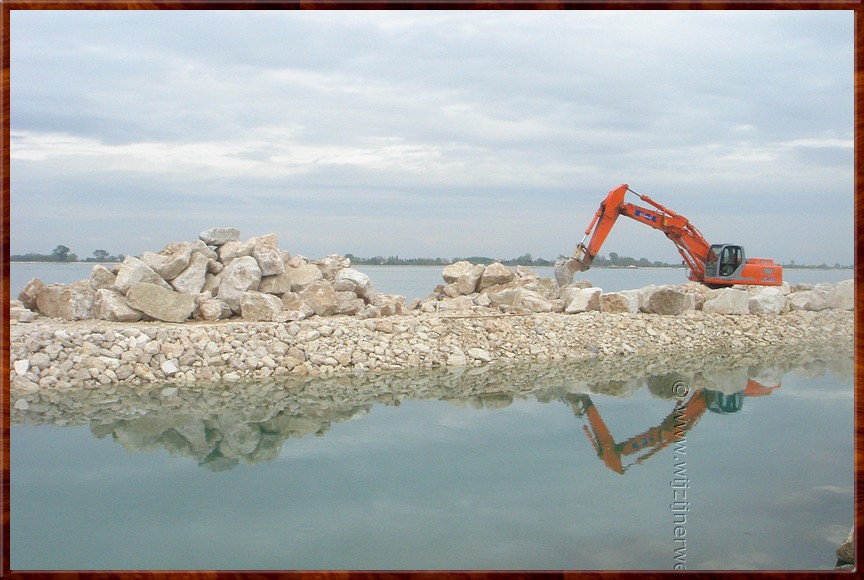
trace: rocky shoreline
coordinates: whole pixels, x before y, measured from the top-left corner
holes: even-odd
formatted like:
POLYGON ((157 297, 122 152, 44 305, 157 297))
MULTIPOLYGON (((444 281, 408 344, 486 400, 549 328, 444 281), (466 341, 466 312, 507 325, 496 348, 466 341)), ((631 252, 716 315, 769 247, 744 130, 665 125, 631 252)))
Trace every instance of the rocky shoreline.
POLYGON ((552 313, 512 314, 443 314, 418 312, 375 319, 360 319, 348 316, 314 319, 288 323, 231 321, 186 323, 43 320, 10 326, 10 383, 13 397, 41 390, 162 382, 180 386, 203 382, 237 383, 241 381, 400 370, 414 368, 477 367, 497 362, 579 360, 662 353, 741 352, 764 347, 813 348, 826 345, 852 353, 854 319, 852 311, 830 309, 817 312, 795 311, 780 315, 769 314, 731 315, 692 310, 678 316, 590 311, 571 315, 552 313))
POLYGON ((368 276, 351 267, 349 259, 335 255, 312 261, 280 249, 273 233, 240 242, 236 228, 213 228, 201 233, 195 242, 172 243, 158 253, 146 252, 138 258, 128 257, 112 270, 96 264, 89 279, 66 285, 31 280, 10 307, 10 383, 15 393, 117 384, 222 382, 442 367, 475 367, 497 362, 575 360, 636 354, 722 351, 733 352, 765 346, 852 345, 854 285, 851 279, 837 284, 711 289, 695 282, 608 293, 588 282, 543 278, 527 268, 457 262, 442 269, 443 282, 425 298, 407 304, 403 296, 378 293, 368 276))

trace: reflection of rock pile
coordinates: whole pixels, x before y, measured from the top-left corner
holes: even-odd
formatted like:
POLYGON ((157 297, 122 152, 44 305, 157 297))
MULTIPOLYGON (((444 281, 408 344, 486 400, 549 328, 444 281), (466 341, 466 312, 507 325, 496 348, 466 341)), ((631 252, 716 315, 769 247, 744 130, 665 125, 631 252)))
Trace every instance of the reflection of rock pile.
POLYGON ((609 396, 629 396, 646 385, 655 397, 674 399, 671 386, 682 379, 694 389, 705 388, 733 392, 743 390, 749 377, 773 386, 788 372, 811 375, 830 371, 850 381, 853 373, 851 349, 798 350, 775 348, 729 354, 703 354, 636 356, 540 364, 536 363, 502 364, 473 369, 414 370, 396 373, 336 376, 328 379, 295 378, 288 382, 272 380, 246 384, 176 387, 166 384, 137 387, 130 385, 24 391, 12 389, 11 423, 79 425, 88 423, 96 437, 111 435, 129 450, 166 449, 172 453, 190 457, 212 469, 230 468, 240 462, 253 463, 275 459, 286 439, 327 433, 331 425, 368 413, 374 403, 396 405, 405 400, 446 400, 462 406, 496 408, 508 406, 514 398, 531 396, 542 402, 569 401, 577 394, 601 394, 609 396))

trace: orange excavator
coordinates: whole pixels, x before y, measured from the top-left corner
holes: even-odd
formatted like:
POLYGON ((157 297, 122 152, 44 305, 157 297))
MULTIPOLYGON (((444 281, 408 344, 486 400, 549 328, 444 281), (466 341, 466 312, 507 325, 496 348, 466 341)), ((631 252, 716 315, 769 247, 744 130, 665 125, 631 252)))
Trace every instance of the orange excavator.
POLYGON ((782 284, 782 268, 771 259, 761 258, 745 258, 743 246, 732 244, 709 244, 698 230, 684 217, 665 207, 646 196, 631 190, 627 184, 622 184, 609 192, 597 211, 572 257, 557 263, 555 274, 560 283, 572 280, 574 272, 588 270, 619 216, 623 215, 661 231, 675 244, 689 270, 688 278, 714 288, 726 287, 738 284, 769 286, 778 286, 782 284), (627 192, 635 194, 652 208, 642 207, 623 201, 627 192), (585 241, 590 234, 591 240, 585 246, 585 241))
POLYGON ((586 435, 600 458, 608 468, 622 475, 631 465, 640 464, 659 451, 680 440, 686 432, 693 428, 706 411, 723 414, 736 413, 742 409, 744 397, 760 397, 770 395, 780 384, 768 387, 753 379, 749 379, 743 390, 730 394, 708 389, 700 389, 693 393, 687 402, 678 401, 672 411, 660 424, 621 442, 617 442, 591 399, 589 395, 578 395, 569 401, 576 416, 583 420, 583 429, 586 435), (636 454, 635 461, 624 466, 624 458, 636 454), (584 424, 585 416, 589 420, 590 426, 584 424))

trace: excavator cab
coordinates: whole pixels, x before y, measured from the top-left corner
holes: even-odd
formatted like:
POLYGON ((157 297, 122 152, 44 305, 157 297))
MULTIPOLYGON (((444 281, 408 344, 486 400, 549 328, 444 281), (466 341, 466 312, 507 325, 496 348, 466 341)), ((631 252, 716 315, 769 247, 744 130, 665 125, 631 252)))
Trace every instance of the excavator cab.
POLYGON ((705 278, 715 278, 733 280, 737 280, 741 278, 741 272, 746 262, 744 255, 744 250, 742 246, 727 244, 715 244, 710 246, 707 256, 705 267, 705 278))
POLYGON ((738 392, 731 394, 725 394, 721 392, 712 390, 705 390, 705 397, 709 411, 722 414, 736 413, 742 409, 744 397, 742 392, 738 392))

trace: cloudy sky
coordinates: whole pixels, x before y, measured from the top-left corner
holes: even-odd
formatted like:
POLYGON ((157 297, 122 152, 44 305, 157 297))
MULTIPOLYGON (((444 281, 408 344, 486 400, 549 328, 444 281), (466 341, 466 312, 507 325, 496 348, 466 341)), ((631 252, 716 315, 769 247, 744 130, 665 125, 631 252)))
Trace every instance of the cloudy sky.
MULTIPOLYGON (((12 11, 11 20, 11 253, 49 252, 61 242, 83 257, 98 249, 133 255, 194 238, 211 226, 237 226, 244 238, 274 232, 282 248, 311 258, 332 254, 510 258, 526 253, 551 259, 571 252, 607 191, 624 182, 689 218, 710 241, 743 243, 749 256, 816 264, 853 262, 853 11, 463 12, 238 12, 12 11)), ((601 251, 680 262, 673 245, 658 232, 622 219, 601 251)))

